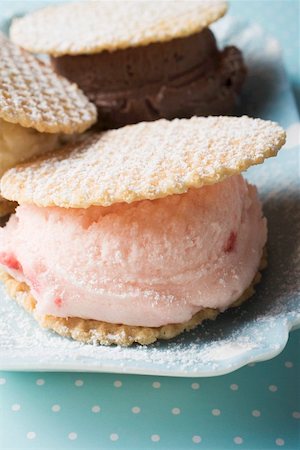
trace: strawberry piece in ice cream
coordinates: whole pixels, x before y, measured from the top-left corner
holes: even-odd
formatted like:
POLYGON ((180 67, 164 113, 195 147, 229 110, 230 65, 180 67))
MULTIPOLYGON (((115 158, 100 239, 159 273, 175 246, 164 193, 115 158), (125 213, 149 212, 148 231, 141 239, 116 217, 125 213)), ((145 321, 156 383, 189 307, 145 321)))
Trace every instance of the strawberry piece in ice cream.
POLYGON ((0 264, 8 268, 13 270, 20 271, 22 270, 22 267, 18 260, 11 254, 5 252, 1 252, 0 255, 0 264))

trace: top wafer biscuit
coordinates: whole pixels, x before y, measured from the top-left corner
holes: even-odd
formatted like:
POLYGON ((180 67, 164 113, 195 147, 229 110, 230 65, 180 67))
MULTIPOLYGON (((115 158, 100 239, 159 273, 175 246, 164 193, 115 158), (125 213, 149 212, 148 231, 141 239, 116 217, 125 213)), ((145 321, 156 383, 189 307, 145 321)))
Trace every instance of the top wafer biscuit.
POLYGON ((273 122, 245 117, 238 118, 232 117, 195 117, 191 119, 177 119, 170 121, 163 119, 153 122, 145 122, 93 135, 81 144, 71 145, 53 155, 40 158, 34 162, 20 165, 8 171, 2 178, 1 189, 2 195, 8 199, 23 203, 32 203, 45 207, 50 206, 86 208, 92 205, 108 206, 118 202, 131 202, 139 200, 161 198, 168 195, 184 193, 191 187, 198 188, 204 185, 220 182, 227 177, 245 170, 251 165, 262 163, 265 158, 275 156, 285 141, 285 134, 282 128, 273 122))
POLYGON ((134 0, 122 1, 116 0, 106 1, 98 1, 88 1, 48 7, 29 14, 23 18, 14 20, 10 31, 12 40, 28 50, 37 53, 46 53, 54 56, 96 53, 105 50, 109 51, 150 44, 150 43, 167 41, 175 38, 184 37, 200 31, 224 15, 227 9, 226 0, 192 0, 168 1, 134 0))
POLYGON ((16 123, 24 127, 31 127, 41 132, 69 134, 83 132, 96 121, 96 108, 76 85, 59 76, 48 66, 29 53, 21 49, 6 38, 0 32, 0 118, 12 123, 16 123))

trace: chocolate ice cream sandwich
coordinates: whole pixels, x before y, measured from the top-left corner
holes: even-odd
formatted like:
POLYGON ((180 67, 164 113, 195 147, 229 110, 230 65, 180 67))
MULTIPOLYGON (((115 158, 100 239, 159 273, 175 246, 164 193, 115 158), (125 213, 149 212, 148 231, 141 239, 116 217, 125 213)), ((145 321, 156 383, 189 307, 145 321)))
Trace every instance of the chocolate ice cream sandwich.
POLYGON ((11 36, 14 41, 31 52, 49 54, 56 72, 77 83, 98 109, 98 122, 100 128, 115 128, 128 124, 165 118, 169 119, 199 116, 232 114, 245 78, 246 70, 241 53, 236 47, 230 46, 222 50, 218 49, 215 37, 208 26, 226 13, 227 4, 222 0, 174 1, 147 1, 89 1, 48 7, 15 20, 11 28, 11 36))

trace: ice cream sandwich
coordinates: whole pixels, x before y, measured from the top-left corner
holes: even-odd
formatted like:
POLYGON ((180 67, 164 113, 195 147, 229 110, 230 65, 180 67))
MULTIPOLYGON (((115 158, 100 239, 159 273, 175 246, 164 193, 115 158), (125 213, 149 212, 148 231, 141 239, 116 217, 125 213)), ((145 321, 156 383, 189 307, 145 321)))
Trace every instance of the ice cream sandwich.
POLYGON ((226 14, 227 4, 222 0, 170 1, 89 1, 51 6, 34 12, 13 22, 10 32, 13 40, 31 52, 49 54, 56 72, 77 83, 98 109, 99 127, 103 128, 114 128, 142 121, 151 121, 163 118, 171 119, 184 117, 232 114, 245 78, 246 70, 241 53, 236 47, 231 46, 219 51, 214 35, 208 26, 226 14))
POLYGON ((261 269, 266 265, 264 249, 267 239, 267 225, 256 188, 242 177, 241 172, 271 156, 275 156, 285 141, 285 132, 276 123, 245 117, 196 117, 189 119, 161 120, 141 123, 92 135, 84 142, 72 144, 59 151, 9 170, 2 178, 1 189, 5 198, 19 203, 15 213, 0 231, 0 261, 2 277, 10 294, 31 313, 41 325, 65 336, 88 343, 130 345, 135 342, 145 345, 160 339, 169 339, 200 324, 205 319, 212 319, 230 307, 239 305, 254 293, 253 285, 259 281, 261 269))
MULTIPOLYGON (((76 134, 81 133, 91 126, 96 120, 96 111, 95 107, 75 84, 54 73, 51 67, 47 65, 9 41, 5 36, 0 33, 0 178, 7 169, 35 155, 44 153, 61 146, 63 141, 76 134)), ((0 195, 0 217, 12 211, 14 204, 6 201, 0 195)))

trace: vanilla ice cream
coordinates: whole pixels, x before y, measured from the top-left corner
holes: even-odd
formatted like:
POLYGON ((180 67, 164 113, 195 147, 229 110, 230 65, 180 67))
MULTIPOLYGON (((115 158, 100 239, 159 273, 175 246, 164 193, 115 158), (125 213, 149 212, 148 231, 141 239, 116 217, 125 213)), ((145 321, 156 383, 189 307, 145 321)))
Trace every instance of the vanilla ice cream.
POLYGON ((43 154, 60 146, 60 138, 59 134, 42 133, 32 128, 26 128, 17 124, 7 122, 0 118, 0 178, 5 171, 19 163, 34 156, 43 154))

